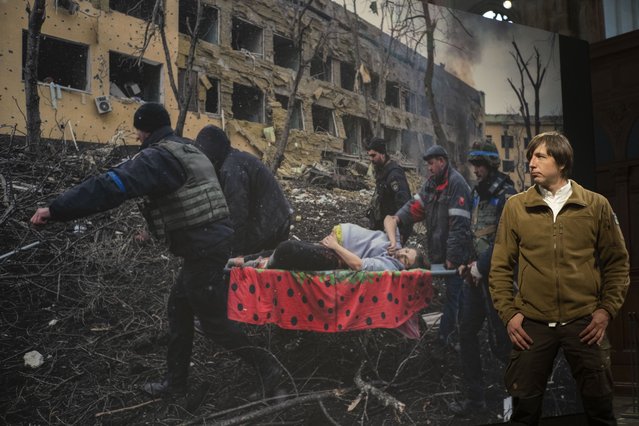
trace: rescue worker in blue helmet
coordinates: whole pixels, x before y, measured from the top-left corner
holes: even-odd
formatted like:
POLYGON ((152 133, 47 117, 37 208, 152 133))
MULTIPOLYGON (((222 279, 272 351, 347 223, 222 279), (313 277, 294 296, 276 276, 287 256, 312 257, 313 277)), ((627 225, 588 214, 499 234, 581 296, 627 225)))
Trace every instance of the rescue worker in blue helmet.
POLYGON ((488 327, 490 347, 495 357, 502 362, 501 369, 507 361, 511 346, 505 327, 492 303, 488 287, 488 276, 496 232, 504 205, 507 199, 517 193, 509 176, 498 171, 501 162, 497 148, 490 138, 474 142, 468 153, 468 160, 471 164, 477 182, 472 191, 471 230, 473 235, 474 255, 471 262, 460 267, 460 272, 465 281, 462 288, 462 303, 460 325, 460 350, 464 395, 463 399, 450 404, 449 409, 458 416, 470 415, 487 410, 485 390, 488 386, 483 381, 481 352, 478 334, 486 322, 488 327))

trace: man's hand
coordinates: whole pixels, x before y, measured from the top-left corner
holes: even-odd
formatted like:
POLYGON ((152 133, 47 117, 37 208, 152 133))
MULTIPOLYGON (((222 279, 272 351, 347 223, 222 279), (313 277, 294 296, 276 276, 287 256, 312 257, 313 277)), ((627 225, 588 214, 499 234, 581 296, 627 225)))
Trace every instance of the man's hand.
POLYGON ((598 309, 593 312, 591 321, 588 325, 579 335, 581 342, 591 345, 595 343, 599 346, 605 335, 605 332, 609 323, 610 316, 606 310, 602 309, 598 309))
POLYGON ((335 248, 340 246, 335 235, 332 233, 326 237, 321 241, 321 245, 331 249, 335 249, 335 248))
POLYGON ((445 265, 446 269, 450 270, 455 269, 456 269, 454 264, 451 262, 447 260, 446 259, 445 265))
POLYGON ((36 225, 44 225, 48 223, 48 222, 51 217, 50 211, 48 207, 44 207, 46 208, 38 208, 35 213, 30 220, 31 224, 36 225))
POLYGON ((507 329, 508 335, 512 343, 518 348, 522 350, 527 350, 533 342, 532 338, 525 332, 521 325, 524 319, 524 315, 520 313, 517 313, 510 319, 507 325, 507 329))
POLYGON ((473 264, 468 265, 460 265, 458 269, 458 273, 462 278, 465 281, 469 284, 473 286, 477 286, 478 282, 475 278, 471 273, 471 269, 473 264))

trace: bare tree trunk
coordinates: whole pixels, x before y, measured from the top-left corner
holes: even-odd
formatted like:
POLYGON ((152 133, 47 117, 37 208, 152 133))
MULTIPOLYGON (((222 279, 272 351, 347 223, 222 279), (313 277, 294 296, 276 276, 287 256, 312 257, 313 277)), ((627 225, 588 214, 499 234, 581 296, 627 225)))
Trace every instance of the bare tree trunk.
POLYGON ((276 151, 274 156, 271 161, 269 168, 273 174, 275 174, 283 161, 285 149, 287 147, 290 130, 291 121, 295 106, 295 102, 299 84, 302 78, 304 70, 306 66, 301 62, 302 56, 300 49, 300 63, 295 78, 293 88, 288 100, 288 105, 286 119, 281 137, 276 144, 276 151))
POLYGON ((292 90, 289 96, 287 114, 282 135, 276 143, 276 151, 270 162, 269 167, 270 171, 275 174, 281 165, 288 142, 290 131, 291 121, 294 110, 297 93, 305 69, 308 65, 314 55, 323 45, 326 40, 326 30, 306 60, 304 57, 304 50, 305 34, 311 24, 304 24, 302 20, 304 15, 314 0, 307 0, 301 9, 296 14, 295 22, 293 24, 295 34, 294 45, 298 52, 298 67, 292 90))
POLYGON ((194 28, 189 27, 190 36, 191 38, 188 57, 187 55, 184 88, 184 93, 180 94, 179 89, 172 66, 172 59, 165 31, 165 17, 164 0, 156 0, 153 11, 152 16, 149 20, 146 27, 142 46, 139 51, 140 62, 152 38, 159 32, 165 57, 165 62, 171 88, 178 105, 179 115, 174 127, 176 135, 182 136, 189 105, 192 98, 194 86, 191 77, 195 56, 195 51, 199 40, 198 36, 202 13, 202 9, 201 0, 197 0, 196 22, 194 28), (157 26, 153 25, 157 22, 157 26))
POLYGON ((31 148, 38 148, 40 145, 41 131, 41 119, 39 107, 40 98, 38 92, 38 63, 40 43, 41 28, 46 18, 46 0, 34 0, 33 8, 30 8, 28 4, 26 10, 29 16, 25 71, 25 88, 27 127, 27 142, 31 148))
POLYGON ((529 61, 525 60, 522 55, 516 42, 514 40, 512 43, 516 53, 511 53, 518 67, 520 78, 520 87, 518 90, 510 79, 508 79, 509 84, 516 94, 520 103, 520 112, 523 118, 526 127, 528 140, 532 140, 532 121, 527 100, 525 96, 525 89, 524 76, 526 76, 532 87, 534 92, 534 117, 535 135, 540 133, 541 126, 540 113, 540 102, 539 93, 548 66, 542 66, 540 54, 537 48, 534 46, 535 56, 535 77, 533 78, 529 68, 529 61))
POLYGON ((428 4, 428 0, 421 0, 426 26, 427 40, 427 65, 424 80, 426 94, 431 112, 431 118, 435 132, 436 142, 451 152, 448 140, 444 130, 436 107, 435 96, 433 89, 435 47, 434 46, 434 34, 436 26, 435 22, 431 20, 428 4))

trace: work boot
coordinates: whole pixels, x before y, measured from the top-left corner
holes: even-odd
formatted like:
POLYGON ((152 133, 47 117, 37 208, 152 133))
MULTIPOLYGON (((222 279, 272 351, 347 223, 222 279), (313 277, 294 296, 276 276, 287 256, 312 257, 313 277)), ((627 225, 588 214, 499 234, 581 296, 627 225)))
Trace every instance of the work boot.
POLYGON ((487 411, 487 406, 485 401, 483 400, 464 399, 460 401, 455 401, 449 404, 448 403, 448 408, 451 412, 457 416, 464 416, 476 413, 482 413, 487 411))
POLYGON ((186 394, 186 384, 174 385, 166 378, 164 378, 157 382, 153 382, 145 383, 142 387, 143 391, 152 396, 162 396, 169 395, 180 396, 186 394))

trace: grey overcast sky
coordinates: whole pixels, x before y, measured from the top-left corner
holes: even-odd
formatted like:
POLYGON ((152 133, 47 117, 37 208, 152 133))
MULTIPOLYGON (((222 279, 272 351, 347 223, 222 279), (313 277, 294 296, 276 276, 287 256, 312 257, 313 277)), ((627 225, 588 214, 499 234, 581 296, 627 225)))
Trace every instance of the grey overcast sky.
MULTIPOLYGON (((548 66, 540 94, 541 115, 562 115, 561 82, 558 39, 555 34, 521 25, 497 21, 461 11, 449 10, 431 4, 431 18, 438 18, 435 49, 435 63, 446 65, 446 70, 454 74, 476 89, 486 93, 486 112, 491 114, 512 113, 518 112, 519 104, 515 94, 506 79, 510 77, 517 86, 519 85, 519 73, 510 52, 514 52, 512 41, 516 41, 525 59, 533 58, 535 46, 541 54, 542 64, 548 66)), ((356 0, 359 16, 378 27, 381 21, 381 16, 370 11, 370 0, 356 0)), ((526 90, 529 105, 533 105, 533 94, 531 86, 527 83, 526 90)), ((425 55, 425 45, 418 50, 425 55)), ((351 10, 352 0, 346 3, 351 10)), ((388 27, 388 18, 384 26, 388 27)))

